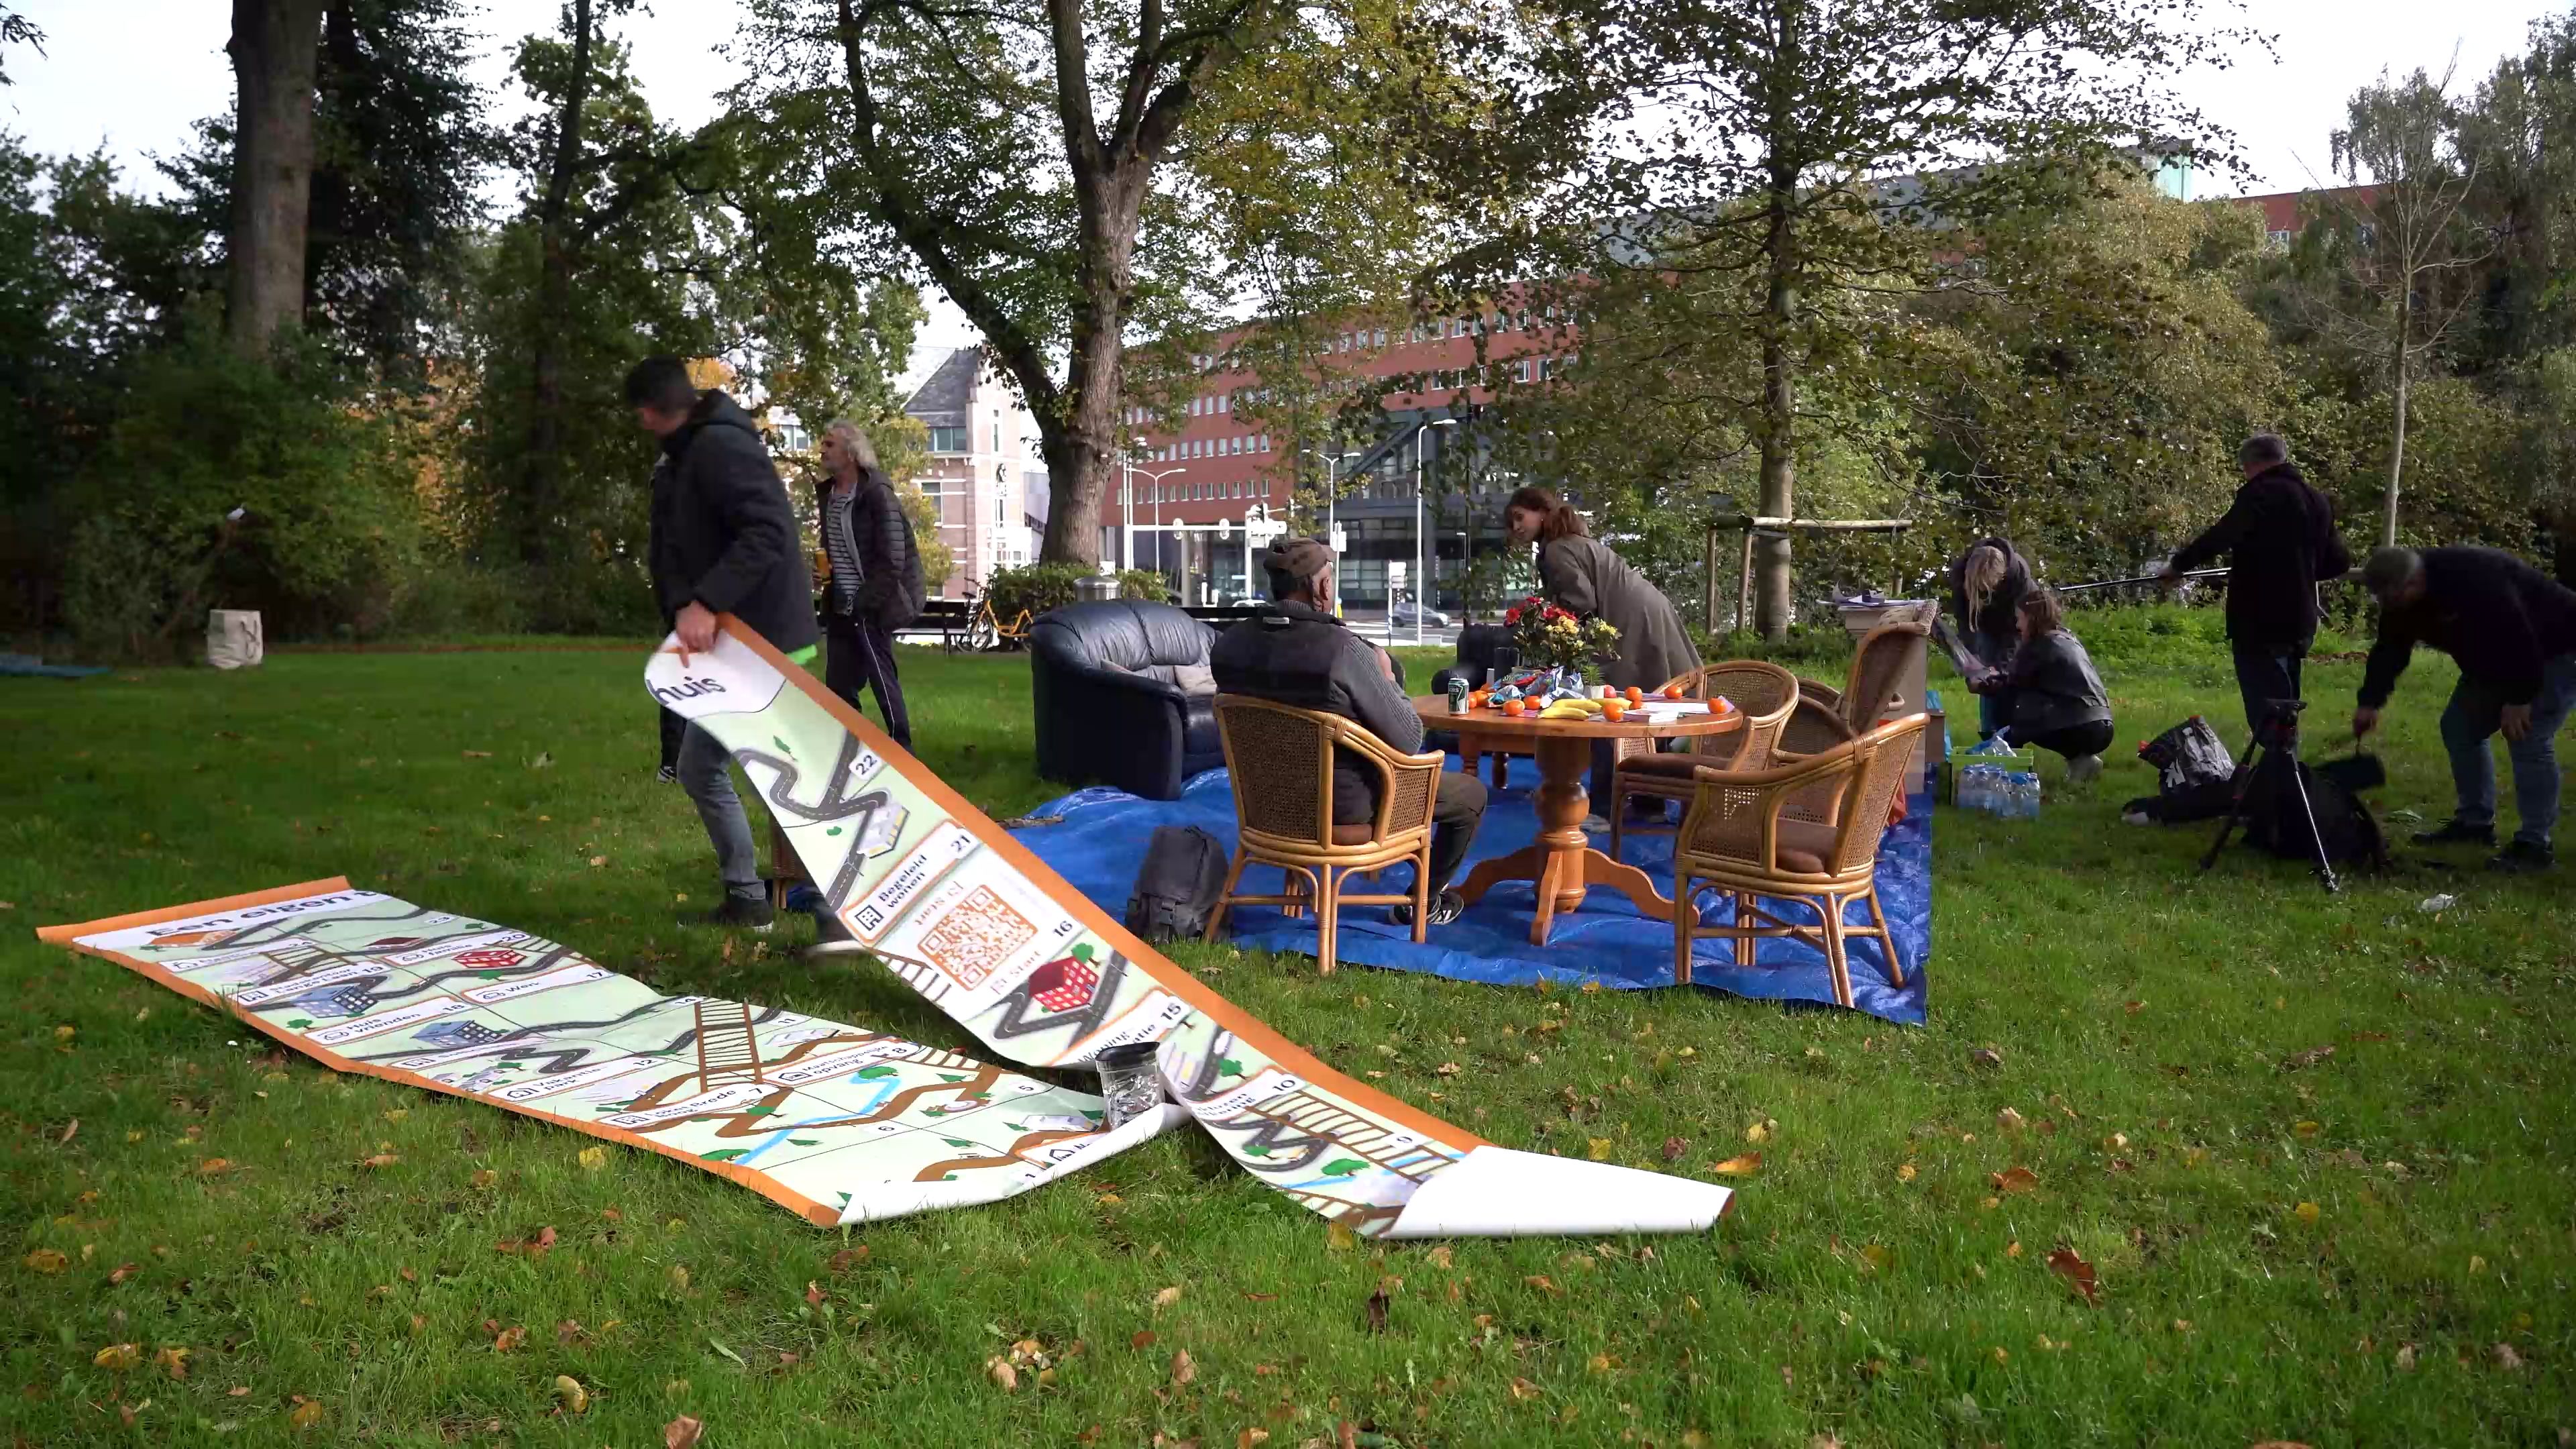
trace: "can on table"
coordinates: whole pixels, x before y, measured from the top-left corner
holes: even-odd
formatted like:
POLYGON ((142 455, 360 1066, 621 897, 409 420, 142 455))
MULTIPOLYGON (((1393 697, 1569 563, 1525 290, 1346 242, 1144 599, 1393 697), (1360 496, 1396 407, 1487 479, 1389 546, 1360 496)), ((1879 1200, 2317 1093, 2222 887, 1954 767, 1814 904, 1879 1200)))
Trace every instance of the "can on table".
POLYGON ((1448 681, 1447 688, 1450 713, 1463 715, 1469 712, 1469 699, 1470 687, 1468 681, 1461 677, 1453 677, 1448 681))

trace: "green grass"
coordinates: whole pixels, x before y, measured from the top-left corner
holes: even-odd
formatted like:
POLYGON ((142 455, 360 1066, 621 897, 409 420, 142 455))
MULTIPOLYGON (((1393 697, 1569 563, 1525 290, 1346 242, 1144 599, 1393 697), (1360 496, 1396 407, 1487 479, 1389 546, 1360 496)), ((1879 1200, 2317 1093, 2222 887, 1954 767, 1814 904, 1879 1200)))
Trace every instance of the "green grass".
MULTIPOLYGON (((665 989, 714 992, 973 1045, 875 967, 811 967, 771 946, 676 930, 671 917, 712 888, 703 836, 677 790, 653 784, 654 728, 633 658, 604 652, 281 655, 259 670, 0 681, 0 726, 18 749, 0 784, 0 966, 11 989, 0 1078, 9 1248, 0 1422, 26 1445, 294 1442, 295 1395, 321 1405, 302 1442, 650 1446, 684 1412, 719 1446, 886 1442, 975 1444, 1334 1443, 1344 1421, 1407 1446, 1564 1443, 1942 1445, 2546 1444, 2575 1427, 2567 877, 2512 883, 2420 864, 2326 898, 2297 867, 2242 852, 2195 876, 2202 835, 2121 827, 2116 802, 2150 783, 2132 761, 2034 823, 1941 815, 1929 1027, 1689 993, 1545 994, 1192 948, 1181 959, 1323 1058, 1504 1144, 1694 1172, 1760 1150, 1732 1218, 1704 1238, 1334 1248, 1322 1225, 1182 1133, 1014 1201, 843 1232, 816 1230, 715 1176, 615 1146, 585 1169, 586 1138, 467 1102, 327 1073, 116 967, 36 944, 32 928, 328 875, 550 934, 665 989), (1003 1393, 983 1366, 1023 1338, 1061 1359, 1054 1384, 1003 1393), (2088 1307, 2047 1264, 2063 1248, 2094 1266, 2102 1302, 2088 1307), (558 1374, 587 1386, 588 1414, 551 1417, 558 1374), (153 1363, 170 1346, 192 1349, 184 1381, 153 1363), (1995 1173, 2033 1171, 2034 1191, 1998 1194, 1995 1173), (120 1372, 95 1358, 128 1342, 143 1362, 120 1372), (496 1251, 553 1227, 543 1256, 496 1251)), ((996 815, 1017 814, 1058 792, 1032 776, 1024 662, 904 656, 924 757, 996 815)), ((2101 630, 2128 738, 2196 709, 2234 719, 2223 654, 2134 620, 2101 630)), ((2431 727, 2449 670, 2427 658, 2390 713, 2391 805, 2439 816, 2446 785, 2431 727)), ((2358 665, 2314 667, 2322 719, 2347 709, 2358 665)))

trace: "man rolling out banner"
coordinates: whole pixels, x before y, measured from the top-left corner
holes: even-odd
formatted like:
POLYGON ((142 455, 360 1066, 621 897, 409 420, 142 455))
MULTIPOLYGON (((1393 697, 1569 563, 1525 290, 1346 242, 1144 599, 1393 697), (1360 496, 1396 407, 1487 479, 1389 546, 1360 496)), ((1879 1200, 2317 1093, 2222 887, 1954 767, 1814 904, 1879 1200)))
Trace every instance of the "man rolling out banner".
POLYGON ((2362 580, 2381 606, 2378 635, 2368 659, 2353 721, 2356 738, 2371 733, 2417 642, 2450 653, 2461 676, 2439 721, 2451 765, 2457 801, 2452 818, 2438 829, 2414 835, 2417 844, 2494 843, 2497 790, 2489 739, 2500 731, 2506 738, 2520 820, 2513 840, 2488 863, 2501 872, 2537 872, 2554 864, 2552 833, 2559 808, 2560 782, 2553 741, 2576 701, 2576 593, 2503 551, 2476 547, 2382 548, 2368 558, 2362 580))

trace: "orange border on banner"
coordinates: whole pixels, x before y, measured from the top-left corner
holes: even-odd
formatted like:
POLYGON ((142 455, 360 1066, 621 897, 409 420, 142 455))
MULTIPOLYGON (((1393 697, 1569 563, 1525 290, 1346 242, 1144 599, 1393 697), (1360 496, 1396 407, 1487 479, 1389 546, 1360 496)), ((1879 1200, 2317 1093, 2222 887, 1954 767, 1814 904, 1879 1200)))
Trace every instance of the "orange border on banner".
MULTIPOLYGON (((1237 1036, 1300 1075, 1411 1129, 1465 1150, 1489 1144, 1484 1139, 1412 1107, 1335 1070, 1219 994, 1129 932, 875 725, 759 634, 730 614, 718 615, 719 626, 749 648, 899 771, 912 785, 978 836, 1113 948, 1144 968, 1150 978, 1237 1036)), ((656 652, 686 654, 668 643, 656 652)))
POLYGON ((352 888, 343 877, 70 925, 41 928, 40 939, 124 966, 185 997, 213 1009, 338 1072, 360 1075, 473 1101, 617 1143, 649 1150, 726 1178, 776 1202, 818 1226, 838 1225, 842 1210, 794 1192, 762 1172, 727 1162, 710 1162, 686 1150, 631 1131, 516 1104, 501 1104, 409 1071, 351 1059, 310 1042, 254 1014, 231 1010, 222 997, 158 964, 116 951, 79 944, 75 938, 352 888))

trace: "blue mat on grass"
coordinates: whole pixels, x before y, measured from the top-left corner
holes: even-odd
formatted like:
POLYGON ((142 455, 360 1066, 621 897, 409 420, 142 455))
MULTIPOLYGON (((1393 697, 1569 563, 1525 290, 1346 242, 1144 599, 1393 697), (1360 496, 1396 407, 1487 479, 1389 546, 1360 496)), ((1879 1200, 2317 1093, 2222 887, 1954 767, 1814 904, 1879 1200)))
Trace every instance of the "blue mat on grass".
MULTIPOLYGON (((1526 882, 1499 886, 1451 926, 1431 928, 1427 943, 1418 946, 1377 907, 1348 907, 1341 913, 1338 946, 1341 961, 1500 985, 1526 985, 1539 980, 1627 989, 1672 985, 1671 925, 1643 917, 1617 892, 1595 888, 1575 914, 1558 916, 1546 947, 1529 943, 1535 892, 1526 882)), ((1220 768, 1192 778, 1177 801, 1153 801, 1104 787, 1077 791, 1031 813, 1063 817, 1060 823, 1022 828, 1012 833, 1085 895, 1114 915, 1123 913, 1152 830, 1164 824, 1196 824, 1234 849, 1236 820, 1228 773, 1220 768)), ((1850 974, 1857 1008, 1890 1021, 1917 1025, 1926 1019, 1930 923, 1931 801, 1919 794, 1884 842, 1878 868, 1879 893, 1907 970, 1903 988, 1888 984, 1876 941, 1855 941, 1850 948, 1850 974)), ((1829 970, 1820 950, 1788 939, 1764 941, 1754 968, 1736 966, 1731 942, 1697 942, 1692 984, 1751 998, 1832 1002, 1829 970)), ((1535 771, 1522 769, 1513 788, 1493 792, 1468 864, 1528 846, 1538 833, 1532 798, 1535 771)), ((1243 907, 1229 914, 1228 933, 1239 947, 1313 955, 1318 947, 1313 924, 1290 920, 1270 907, 1243 907)), ((1628 838, 1621 855, 1671 894, 1671 835, 1628 838)), ((1256 865, 1239 887, 1259 894, 1279 891, 1281 871, 1256 865)), ((1812 910, 1795 904, 1781 908, 1784 918, 1813 920, 1812 910)), ((1407 872, 1400 866, 1384 877, 1389 894, 1400 889, 1407 872)), ((1854 905, 1850 920, 1866 922, 1866 907, 1854 905)))

